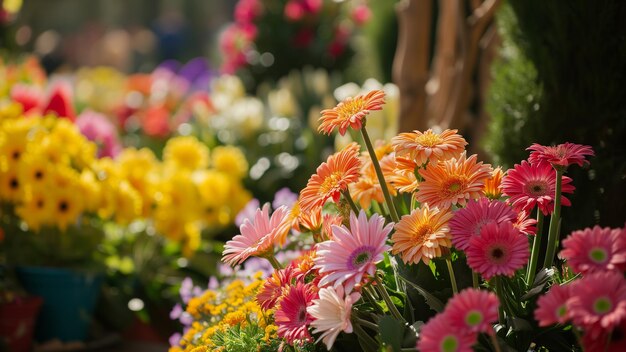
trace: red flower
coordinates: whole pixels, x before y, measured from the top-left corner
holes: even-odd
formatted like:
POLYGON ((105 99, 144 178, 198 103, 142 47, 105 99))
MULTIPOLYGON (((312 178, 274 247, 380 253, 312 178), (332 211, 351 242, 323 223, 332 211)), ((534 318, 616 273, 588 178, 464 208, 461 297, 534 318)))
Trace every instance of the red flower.
POLYGON ((551 163, 553 167, 565 170, 569 165, 576 164, 582 167, 585 164, 590 164, 585 158, 585 156, 595 156, 591 146, 576 144, 567 142, 556 146, 543 146, 535 143, 526 149, 532 151, 529 158, 529 161, 534 164, 543 160, 551 163))

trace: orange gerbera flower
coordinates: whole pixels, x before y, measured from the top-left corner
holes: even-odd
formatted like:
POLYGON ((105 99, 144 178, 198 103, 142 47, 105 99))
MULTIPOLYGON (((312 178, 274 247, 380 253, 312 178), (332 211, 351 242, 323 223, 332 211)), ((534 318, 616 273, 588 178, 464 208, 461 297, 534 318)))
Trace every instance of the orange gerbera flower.
POLYGON ((341 196, 341 192, 347 189, 349 184, 357 181, 359 176, 359 171, 361 164, 359 158, 359 148, 358 144, 353 142, 342 150, 332 155, 323 163, 317 169, 316 174, 312 175, 308 181, 307 185, 301 192, 299 203, 302 212, 306 212, 310 211, 314 208, 323 206, 328 199, 332 198, 334 202, 338 202, 341 196))
POLYGON ((391 236, 392 246, 392 254, 395 255, 399 253, 403 261, 408 264, 412 263, 416 264, 422 261, 427 264, 434 258, 442 256, 442 247, 451 247, 451 241, 448 224, 453 215, 449 209, 445 210, 441 210, 437 207, 431 208, 426 204, 421 208, 414 209, 409 215, 404 215, 395 227, 395 233, 391 236))
POLYGON ((491 175, 492 176, 485 181, 484 190, 484 194, 490 199, 498 199, 501 197, 502 193, 500 186, 503 176, 503 172, 501 167, 497 167, 492 171, 491 175))
POLYGON ((389 166, 381 164, 382 171, 385 177, 394 187, 399 193, 412 193, 419 187, 419 183, 415 174, 416 163, 409 159, 397 157, 395 157, 393 163, 388 165, 389 166))
MULTIPOLYGON (((382 204, 384 201, 384 195, 374 167, 371 159, 367 153, 364 153, 361 158, 362 165, 361 172, 361 176, 357 182, 350 185, 351 194, 363 209, 369 209, 372 200, 382 204)), ((386 155, 382 151, 380 158, 381 169, 384 165, 393 164, 393 155, 386 155)), ((386 178, 387 187, 390 191, 391 195, 395 197, 396 191, 386 178)))
POLYGON ((465 152, 457 159, 451 159, 428 165, 425 169, 419 171, 424 180, 420 183, 420 187, 416 195, 417 200, 422 203, 427 203, 431 206, 436 206, 442 209, 448 208, 453 204, 465 205, 468 199, 476 199, 484 195, 484 186, 485 182, 491 175, 492 170, 490 164, 476 163, 477 157, 475 154, 467 158, 465 152))
POLYGON ((322 110, 319 121, 321 122, 318 131, 329 135, 337 126, 339 130, 340 135, 344 136, 349 126, 356 130, 360 130, 363 124, 363 120, 370 111, 381 110, 384 103, 385 93, 381 90, 373 90, 367 94, 354 97, 350 97, 341 102, 335 107, 331 109, 322 110))
POLYGON ((452 158, 457 158, 463 151, 467 143, 463 137, 457 134, 457 130, 445 130, 438 135, 430 129, 425 132, 415 131, 408 133, 401 133, 397 136, 392 138, 392 145, 394 146, 397 156, 408 156, 415 161, 416 165, 421 165, 427 162, 434 163, 440 160, 444 160, 452 158))

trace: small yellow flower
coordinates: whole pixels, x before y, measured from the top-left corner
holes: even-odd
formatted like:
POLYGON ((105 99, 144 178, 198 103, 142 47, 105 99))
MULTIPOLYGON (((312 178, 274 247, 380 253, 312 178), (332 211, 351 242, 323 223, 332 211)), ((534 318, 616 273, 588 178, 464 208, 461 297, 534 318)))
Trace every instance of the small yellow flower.
POLYGON ((163 158, 165 163, 176 169, 193 170, 202 169, 207 167, 209 163, 209 148, 194 137, 188 136, 182 136, 170 139, 165 146, 163 153, 163 158))
POLYGON ((248 169, 248 163, 243 153, 239 148, 231 146, 220 146, 213 149, 212 154, 212 162, 215 169, 224 173, 237 179, 241 179, 246 176, 248 169))

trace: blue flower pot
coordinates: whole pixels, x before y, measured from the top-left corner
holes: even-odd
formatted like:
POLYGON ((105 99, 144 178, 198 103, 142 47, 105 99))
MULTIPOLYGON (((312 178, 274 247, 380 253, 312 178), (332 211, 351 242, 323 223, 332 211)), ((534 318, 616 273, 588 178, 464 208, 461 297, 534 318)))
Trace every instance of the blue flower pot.
POLYGON ((66 269, 42 267, 19 267, 16 272, 25 289, 32 294, 42 297, 44 301, 35 329, 35 337, 37 341, 42 342, 57 338, 64 342, 73 341, 82 341, 86 339, 92 316, 99 293, 102 281, 102 275, 98 274, 79 272, 66 269))

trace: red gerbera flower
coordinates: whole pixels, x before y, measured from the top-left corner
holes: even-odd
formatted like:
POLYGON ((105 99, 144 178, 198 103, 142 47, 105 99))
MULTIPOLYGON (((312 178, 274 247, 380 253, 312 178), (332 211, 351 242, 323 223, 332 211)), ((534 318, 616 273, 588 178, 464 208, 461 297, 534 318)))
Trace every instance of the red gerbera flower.
POLYGON ((543 146, 535 143, 526 149, 532 151, 529 157, 529 161, 534 164, 542 161, 546 161, 553 165, 556 168, 564 170, 570 165, 575 164, 582 166, 590 163, 585 158, 585 156, 594 156, 594 152, 590 146, 577 144, 567 142, 556 146, 543 146))
POLYGON ((280 303, 280 307, 276 311, 274 315, 276 324, 278 328, 277 332, 278 336, 283 338, 291 345, 300 341, 313 341, 307 328, 313 320, 311 315, 307 312, 307 308, 313 304, 313 300, 317 298, 317 294, 310 286, 299 283, 295 286, 291 286, 285 294, 280 303))

